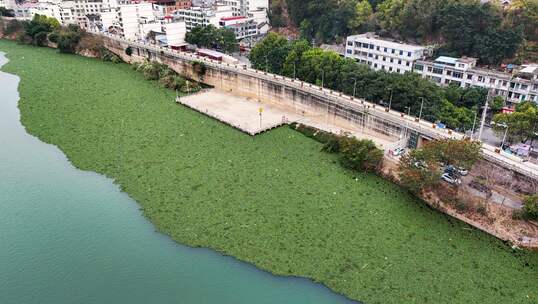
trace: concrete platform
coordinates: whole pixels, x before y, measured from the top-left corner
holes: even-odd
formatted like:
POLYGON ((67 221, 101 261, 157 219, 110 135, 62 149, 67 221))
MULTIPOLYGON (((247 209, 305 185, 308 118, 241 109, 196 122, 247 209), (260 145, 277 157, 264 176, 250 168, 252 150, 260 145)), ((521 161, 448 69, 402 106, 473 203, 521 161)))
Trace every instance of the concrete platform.
POLYGON ((255 135, 280 126, 286 123, 299 120, 301 116, 284 111, 272 105, 261 103, 257 101, 242 97, 235 96, 226 92, 217 90, 205 90, 196 94, 179 98, 177 102, 209 116, 251 135, 255 135))

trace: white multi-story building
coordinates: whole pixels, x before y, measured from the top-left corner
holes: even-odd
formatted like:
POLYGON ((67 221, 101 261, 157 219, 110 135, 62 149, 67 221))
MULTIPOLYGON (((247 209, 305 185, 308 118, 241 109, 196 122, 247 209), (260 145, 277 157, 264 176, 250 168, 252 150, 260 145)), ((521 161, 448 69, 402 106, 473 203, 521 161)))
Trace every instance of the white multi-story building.
POLYGON ((0 7, 3 7, 7 9, 11 9, 15 10, 17 4, 15 0, 0 0, 0 7))
POLYGON ((150 3, 141 3, 137 4, 120 5, 118 13, 119 23, 122 32, 121 34, 124 38, 132 40, 139 40, 145 38, 144 32, 144 28, 143 24, 155 22, 155 18, 153 10, 153 5, 150 3))
POLYGON ((531 101, 538 102, 538 65, 525 65, 521 67, 515 68, 510 72, 491 70, 476 67, 477 60, 474 58, 456 58, 441 56, 433 61, 423 60, 419 60, 415 62, 413 70, 421 75, 442 86, 455 85, 462 87, 482 87, 491 90, 494 95, 503 96, 509 105, 518 103, 526 100, 531 101))
POLYGON ((219 22, 219 26, 233 31, 235 35, 236 39, 243 39, 249 37, 256 36, 258 32, 257 25, 253 18, 248 18, 241 16, 234 17, 227 17, 221 18, 219 22))
POLYGON ((235 17, 231 6, 222 4, 217 4, 210 7, 198 6, 194 6, 190 8, 177 10, 174 15, 180 18, 183 18, 189 31, 198 26, 205 26, 212 25, 216 27, 220 27, 219 22, 221 18, 235 17))
POLYGON ((360 62, 368 65, 375 70, 383 70, 389 72, 404 73, 412 70, 414 61, 422 59, 431 54, 431 49, 427 47, 400 43, 380 38, 373 33, 366 33, 364 34, 351 36, 347 37, 345 56, 355 59, 360 62))

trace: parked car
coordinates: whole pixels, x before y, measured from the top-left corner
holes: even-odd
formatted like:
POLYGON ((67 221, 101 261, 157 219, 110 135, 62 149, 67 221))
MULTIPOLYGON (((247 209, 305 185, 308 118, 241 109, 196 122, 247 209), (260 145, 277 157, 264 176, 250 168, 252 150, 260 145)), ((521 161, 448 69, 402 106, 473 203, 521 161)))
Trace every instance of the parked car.
POLYGON ((441 179, 448 183, 453 185, 457 185, 461 184, 461 180, 448 173, 444 173, 443 175, 442 173, 441 179))
POLYGON ((465 176, 469 174, 467 173, 469 173, 467 169, 460 167, 456 167, 456 168, 458 172, 461 176, 465 176))
POLYGON ((445 166, 444 173, 448 173, 451 175, 456 176, 464 176, 468 175, 468 170, 467 170, 464 168, 460 167, 456 167, 452 165, 445 166))
POLYGON ((405 153, 405 149, 400 147, 396 148, 393 152, 394 157, 395 156, 399 156, 404 154, 405 153))

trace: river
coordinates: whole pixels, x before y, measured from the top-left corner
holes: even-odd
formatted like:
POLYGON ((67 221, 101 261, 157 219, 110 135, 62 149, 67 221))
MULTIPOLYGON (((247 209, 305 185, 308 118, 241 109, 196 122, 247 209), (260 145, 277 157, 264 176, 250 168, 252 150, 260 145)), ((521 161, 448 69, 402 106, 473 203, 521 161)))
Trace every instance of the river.
MULTIPOLYGON (((82 303, 235 303, 352 303, 343 297, 332 293, 328 288, 305 279, 277 277, 247 264, 206 249, 196 249, 180 245, 160 233, 142 216, 137 204, 108 179, 95 173, 81 171, 73 167, 57 147, 44 143, 26 132, 19 119, 17 84, 19 80, 16 76, 0 72, 0 304, 38 303, 43 304, 82 303)), ((8 60, 0 52, 0 67, 8 60)))

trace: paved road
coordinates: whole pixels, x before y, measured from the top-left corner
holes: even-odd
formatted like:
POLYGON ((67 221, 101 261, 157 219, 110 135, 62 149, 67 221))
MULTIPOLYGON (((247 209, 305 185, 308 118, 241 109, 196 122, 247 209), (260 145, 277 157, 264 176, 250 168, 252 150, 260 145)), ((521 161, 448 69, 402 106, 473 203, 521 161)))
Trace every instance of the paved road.
MULTIPOLYGON (((438 139, 442 138, 463 139, 466 135, 446 129, 440 129, 433 126, 432 122, 421 120, 416 122, 415 117, 408 116, 403 113, 391 110, 387 112, 385 108, 363 100, 358 99, 311 84, 281 76, 255 70, 250 68, 228 64, 195 55, 196 54, 186 53, 152 45, 130 41, 111 35, 103 35, 115 40, 130 44, 140 48, 151 49, 157 53, 161 52, 184 61, 202 61, 207 65, 215 68, 233 72, 255 78, 261 79, 301 91, 322 98, 328 102, 346 106, 357 111, 366 112, 379 118, 419 132, 427 136, 438 139)), ((538 179, 538 165, 527 162, 523 162, 521 158, 501 152, 502 153, 496 153, 496 147, 487 143, 483 143, 483 154, 486 159, 523 174, 538 179)))

